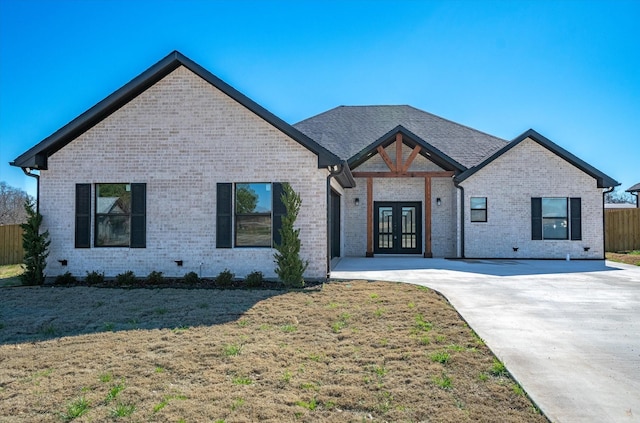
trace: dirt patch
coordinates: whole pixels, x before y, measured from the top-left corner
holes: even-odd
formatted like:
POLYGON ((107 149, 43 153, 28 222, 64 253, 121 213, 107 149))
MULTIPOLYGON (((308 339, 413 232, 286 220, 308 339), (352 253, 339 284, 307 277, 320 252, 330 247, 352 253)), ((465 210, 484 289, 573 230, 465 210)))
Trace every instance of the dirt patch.
POLYGON ((244 421, 428 421, 449 422, 472 421, 546 422, 514 381, 496 369, 495 358, 481 340, 476 337, 446 300, 431 290, 409 285, 380 282, 355 281, 326 284, 322 290, 295 292, 260 290, 102 289, 82 287, 66 288, 3 288, 0 294, 0 421, 60 422, 83 407, 86 413, 73 421, 244 421))

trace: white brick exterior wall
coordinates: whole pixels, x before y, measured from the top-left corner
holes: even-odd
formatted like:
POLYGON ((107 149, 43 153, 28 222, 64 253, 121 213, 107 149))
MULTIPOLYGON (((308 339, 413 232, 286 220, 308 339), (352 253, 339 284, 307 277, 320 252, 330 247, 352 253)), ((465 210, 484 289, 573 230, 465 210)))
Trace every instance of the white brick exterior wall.
MULTIPOLYGON (((432 251, 434 257, 450 257, 456 254, 456 191, 451 178, 432 178, 432 251), (441 206, 437 206, 436 198, 441 198, 441 206)), ((345 224, 345 256, 365 256, 367 245, 366 221, 367 203, 367 183, 366 178, 356 178, 356 188, 345 190, 345 198, 346 208, 344 212, 345 224), (355 198, 359 198, 359 205, 355 206, 355 198)), ((420 202, 422 206, 421 224, 422 228, 422 249, 423 253, 426 239, 425 212, 424 202, 425 198, 424 178, 417 177, 413 178, 373 178, 373 201, 414 202, 420 202)), ((353 171, 361 172, 388 172, 389 169, 379 154, 376 154, 353 171)), ((408 171, 443 171, 439 166, 419 155, 415 158, 408 171)), ((391 144, 385 150, 393 162, 395 162, 395 144, 391 144)), ((403 144, 402 161, 406 161, 411 153, 411 149, 403 144)))
POLYGON ((265 248, 216 249, 216 182, 289 182, 302 197, 302 207, 297 223, 301 229, 302 257, 310 261, 306 278, 322 278, 326 272, 326 170, 317 168, 317 156, 185 68, 179 68, 49 158, 49 170, 42 171, 40 204, 45 228, 50 231, 51 241, 47 275, 54 276, 68 271, 82 277, 88 271, 103 271, 108 277, 130 270, 143 277, 152 271, 161 271, 167 276, 181 276, 192 270, 206 276, 215 276, 226 267, 240 277, 254 270, 262 270, 268 278, 274 276, 273 249, 265 248), (74 248, 75 183, 147 183, 147 227, 146 248, 74 248), (57 260, 68 259, 68 266, 63 268, 57 260), (174 260, 184 260, 184 267, 178 267, 174 260))
POLYGON ((460 184, 464 187, 465 241, 465 257, 473 258, 565 258, 568 253, 573 258, 602 259, 604 255, 603 246, 603 226, 602 189, 598 189, 596 180, 530 139, 526 139, 460 184), (560 240, 531 240, 531 197, 581 197, 582 241, 560 240), (488 219, 486 223, 470 222, 470 199, 472 197, 487 197, 488 209, 488 219), (586 253, 583 247, 590 247, 586 253), (519 247, 515 253, 513 247, 519 247))

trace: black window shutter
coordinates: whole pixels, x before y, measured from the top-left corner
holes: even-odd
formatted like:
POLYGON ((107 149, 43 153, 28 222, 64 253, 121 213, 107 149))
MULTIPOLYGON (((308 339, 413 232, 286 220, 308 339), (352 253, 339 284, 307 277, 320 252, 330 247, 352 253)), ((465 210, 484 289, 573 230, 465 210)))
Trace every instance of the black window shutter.
POLYGON ((233 198, 232 191, 232 183, 217 183, 216 208, 216 248, 232 248, 232 202, 233 198))
POLYGON ((272 233, 273 245, 278 245, 282 242, 281 237, 280 230, 282 226, 282 219, 285 214, 286 216, 286 208, 282 200, 282 195, 284 191, 282 183, 273 183, 273 210, 272 233))
POLYGON ((76 184, 76 197, 75 228, 75 248, 90 248, 90 238, 91 230, 90 226, 91 222, 91 184, 76 184))
POLYGON ((131 186, 131 233, 130 248, 146 248, 146 184, 142 183, 133 183, 131 186))
POLYGON ((531 198, 531 240, 542 240, 542 198, 531 198))
POLYGON ((581 198, 570 198, 570 216, 571 220, 570 224, 571 240, 581 240, 581 198))

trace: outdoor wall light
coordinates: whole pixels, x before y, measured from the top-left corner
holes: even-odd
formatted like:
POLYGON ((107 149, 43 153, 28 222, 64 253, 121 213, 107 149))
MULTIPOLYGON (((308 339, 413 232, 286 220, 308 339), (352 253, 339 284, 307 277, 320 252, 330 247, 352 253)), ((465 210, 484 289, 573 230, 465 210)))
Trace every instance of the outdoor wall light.
POLYGON ((442 200, 441 202, 441 198, 437 198, 436 200, 436 204, 439 206, 441 206, 442 200))
POLYGON ((584 252, 588 252, 590 249, 590 247, 585 247, 583 248, 584 252))
POLYGON ((63 265, 63 267, 68 265, 68 260, 66 259, 61 259, 63 260, 58 260, 61 265, 62 267, 63 265))
POLYGON ((182 267, 183 265, 183 260, 175 260, 175 264, 176 263, 178 267, 182 267))
POLYGON ((360 203, 360 199, 359 198, 355 198, 354 202, 357 207, 360 203))
POLYGON ((513 247, 513 251, 516 252, 518 251, 519 247, 513 247))

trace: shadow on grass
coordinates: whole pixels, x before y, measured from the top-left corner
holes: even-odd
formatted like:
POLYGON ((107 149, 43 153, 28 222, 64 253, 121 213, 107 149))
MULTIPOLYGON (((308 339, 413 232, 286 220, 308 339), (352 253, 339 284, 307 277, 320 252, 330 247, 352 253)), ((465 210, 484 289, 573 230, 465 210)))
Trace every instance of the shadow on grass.
POLYGON ((222 324, 237 320, 258 302, 290 292, 285 290, 257 289, 253 290, 187 289, 130 289, 79 287, 45 287, 19 287, 2 290, 0 297, 0 344, 10 344, 42 341, 63 337, 114 331, 164 329, 182 330, 189 327, 222 324))

